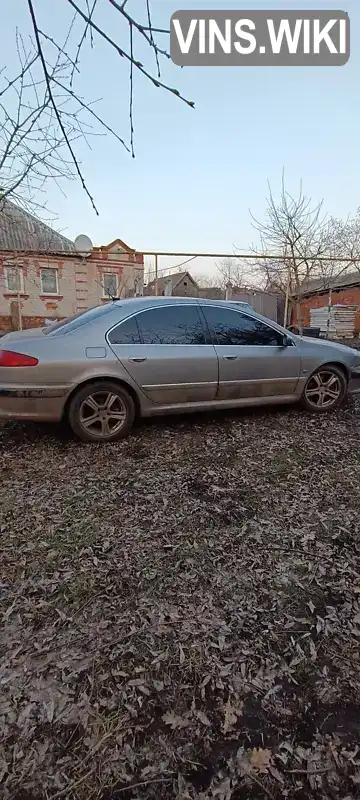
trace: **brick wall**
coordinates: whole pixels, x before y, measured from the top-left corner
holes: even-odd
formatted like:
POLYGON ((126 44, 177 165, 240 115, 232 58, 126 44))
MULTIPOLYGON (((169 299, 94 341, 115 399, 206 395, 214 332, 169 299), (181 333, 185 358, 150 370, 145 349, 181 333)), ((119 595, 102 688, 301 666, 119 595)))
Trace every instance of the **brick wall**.
POLYGON ((9 315, 7 316, 3 315, 5 316, 0 316, 0 331, 4 332, 5 331, 9 331, 11 328, 11 316, 9 315))
MULTIPOLYGON (((344 288, 337 291, 333 290, 332 295, 332 305, 340 304, 349 305, 354 305, 359 306, 355 319, 355 330, 358 334, 360 331, 360 286, 358 287, 344 288)), ((302 299, 301 304, 303 311, 303 326, 310 326, 310 309, 327 306, 328 302, 328 291, 326 293, 302 299)), ((292 309, 291 324, 296 325, 297 321, 296 309, 292 309)))

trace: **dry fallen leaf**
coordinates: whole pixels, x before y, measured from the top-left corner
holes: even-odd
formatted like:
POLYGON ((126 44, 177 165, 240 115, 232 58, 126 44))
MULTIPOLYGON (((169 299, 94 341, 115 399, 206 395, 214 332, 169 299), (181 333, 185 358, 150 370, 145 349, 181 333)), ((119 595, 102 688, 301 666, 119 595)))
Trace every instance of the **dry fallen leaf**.
POLYGON ((202 711, 198 709, 198 710, 195 711, 195 716, 199 719, 202 724, 206 726, 211 727, 211 723, 206 714, 202 711))
POLYGON ((237 715, 234 708, 232 708, 231 704, 229 698, 224 707, 224 716, 223 729, 224 735, 236 724, 237 720, 237 715))
POLYGON ((284 784, 284 779, 282 775, 275 767, 270 764, 268 768, 269 772, 279 783, 284 784))
POLYGON ((189 724, 187 720, 172 712, 168 712, 162 716, 162 719, 166 725, 168 725, 173 729, 186 727, 189 724))
POLYGON ((251 767, 261 773, 266 773, 271 763, 271 757, 272 753, 269 749, 255 748, 252 751, 250 758, 250 763, 251 767))

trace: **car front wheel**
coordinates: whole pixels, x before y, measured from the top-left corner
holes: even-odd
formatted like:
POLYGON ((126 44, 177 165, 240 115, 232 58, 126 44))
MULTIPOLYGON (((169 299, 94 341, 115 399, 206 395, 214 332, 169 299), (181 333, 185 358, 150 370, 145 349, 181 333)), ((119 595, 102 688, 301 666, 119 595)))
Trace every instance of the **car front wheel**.
POLYGON ((68 412, 68 416, 71 427, 75 434, 85 442, 110 442, 125 437, 129 432, 132 426, 135 414, 135 408, 133 400, 127 391, 116 382, 106 381, 99 381, 87 385, 78 391, 71 399, 68 412))
POLYGON ((332 410, 341 405, 347 393, 347 381, 345 376, 341 369, 331 365, 325 365, 314 372, 308 380, 303 393, 302 400, 302 405, 308 410, 312 412, 323 413, 332 410))

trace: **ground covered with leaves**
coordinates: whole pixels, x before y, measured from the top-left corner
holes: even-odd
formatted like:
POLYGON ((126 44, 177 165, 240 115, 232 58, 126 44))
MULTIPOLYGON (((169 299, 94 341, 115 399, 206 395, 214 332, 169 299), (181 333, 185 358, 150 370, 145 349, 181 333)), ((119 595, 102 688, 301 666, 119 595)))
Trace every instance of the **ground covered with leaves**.
POLYGON ((333 414, 316 417, 294 409, 258 410, 139 423, 128 440, 110 446, 83 445, 58 428, 0 424, 1 544, 0 781, 4 800, 129 800, 257 800, 356 799, 360 792, 360 502, 359 399, 333 414))

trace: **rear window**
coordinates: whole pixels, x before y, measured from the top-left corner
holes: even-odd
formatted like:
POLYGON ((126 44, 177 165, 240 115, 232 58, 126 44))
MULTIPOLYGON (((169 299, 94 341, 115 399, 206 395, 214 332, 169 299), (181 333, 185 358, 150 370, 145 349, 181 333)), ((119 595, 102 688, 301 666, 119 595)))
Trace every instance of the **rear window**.
MULTIPOLYGON (((108 303, 105 305, 96 307, 80 312, 61 321, 53 324, 43 329, 44 335, 51 335, 49 334, 57 335, 58 333, 65 334, 69 333, 109 312, 114 308, 112 303, 108 303)), ((121 308, 117 304, 116 308, 121 308)))

